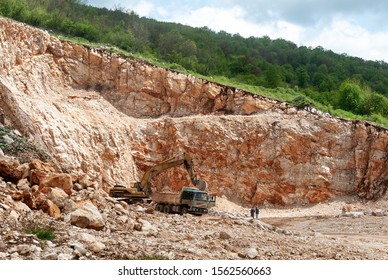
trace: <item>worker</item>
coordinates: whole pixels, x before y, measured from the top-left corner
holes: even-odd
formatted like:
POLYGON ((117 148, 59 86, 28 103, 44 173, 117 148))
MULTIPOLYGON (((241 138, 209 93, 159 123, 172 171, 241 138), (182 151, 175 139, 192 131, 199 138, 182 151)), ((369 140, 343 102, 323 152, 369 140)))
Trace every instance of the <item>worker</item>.
POLYGON ((255 207, 256 219, 258 219, 259 215, 259 210, 258 206, 255 207))
POLYGON ((254 219, 255 210, 253 206, 252 207, 250 211, 252 219, 253 217, 254 219))

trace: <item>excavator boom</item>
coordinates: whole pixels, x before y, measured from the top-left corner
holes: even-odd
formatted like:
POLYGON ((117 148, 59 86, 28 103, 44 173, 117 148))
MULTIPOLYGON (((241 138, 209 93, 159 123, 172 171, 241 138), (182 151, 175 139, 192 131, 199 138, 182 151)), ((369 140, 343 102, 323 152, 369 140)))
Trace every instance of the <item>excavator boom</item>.
POLYGON ((173 157, 163 161, 148 169, 144 174, 142 178, 139 182, 135 182, 133 188, 126 188, 120 185, 115 185, 110 191, 110 196, 115 197, 122 198, 127 200, 132 198, 132 200, 137 199, 149 198, 152 193, 151 184, 151 178, 156 175, 163 171, 173 167, 178 166, 183 164, 189 175, 192 183, 196 187, 201 190, 207 190, 207 183, 204 181, 198 179, 195 171, 194 166, 193 160, 189 154, 184 152, 183 154, 173 157))

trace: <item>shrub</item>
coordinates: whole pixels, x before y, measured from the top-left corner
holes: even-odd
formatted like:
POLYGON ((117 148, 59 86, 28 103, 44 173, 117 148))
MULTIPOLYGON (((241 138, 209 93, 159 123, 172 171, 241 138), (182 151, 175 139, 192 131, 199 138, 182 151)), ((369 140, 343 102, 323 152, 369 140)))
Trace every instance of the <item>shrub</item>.
POLYGON ((349 112, 358 113, 360 109, 362 101, 363 91, 359 84, 355 82, 350 81, 346 81, 340 86, 339 91, 340 96, 339 99, 339 107, 344 110, 349 112))
POLYGON ((54 229, 48 228, 43 228, 37 227, 32 229, 31 230, 30 234, 35 234, 39 239, 44 240, 51 240, 55 239, 55 234, 53 230, 54 229))
POLYGON ((29 221, 31 222, 29 222, 23 226, 23 230, 22 231, 29 234, 33 234, 37 236, 38 239, 45 240, 53 240, 55 239, 55 235, 54 230, 51 226, 33 222, 29 221))

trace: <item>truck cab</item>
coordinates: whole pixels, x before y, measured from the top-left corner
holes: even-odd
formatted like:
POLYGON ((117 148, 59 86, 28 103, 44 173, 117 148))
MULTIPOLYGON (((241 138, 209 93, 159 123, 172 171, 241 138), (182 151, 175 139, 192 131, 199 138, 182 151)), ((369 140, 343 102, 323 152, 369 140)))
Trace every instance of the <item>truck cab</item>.
POLYGON ((187 187, 182 189, 181 196, 181 202, 182 206, 186 206, 187 208, 187 212, 189 213, 196 214, 200 214, 207 213, 209 208, 213 207, 215 204, 215 196, 210 196, 206 191, 202 191, 195 188, 194 188, 187 187))

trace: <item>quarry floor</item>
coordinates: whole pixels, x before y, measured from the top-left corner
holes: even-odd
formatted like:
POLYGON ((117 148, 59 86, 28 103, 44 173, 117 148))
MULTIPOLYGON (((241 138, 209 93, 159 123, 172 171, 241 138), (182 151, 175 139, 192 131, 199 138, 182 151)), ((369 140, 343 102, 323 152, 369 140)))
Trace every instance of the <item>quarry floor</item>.
POLYGON ((0 211, 0 219, 5 220, 0 225, 0 260, 41 259, 51 259, 68 260, 72 259, 89 260, 122 260, 141 259, 146 256, 161 256, 170 260, 235 260, 244 259, 267 260, 388 260, 388 198, 375 202, 363 202, 351 197, 340 198, 326 203, 278 208, 262 205, 259 220, 250 218, 249 208, 244 208, 221 197, 217 197, 217 204, 208 214, 202 216, 167 214, 155 211, 152 204, 133 204, 119 203, 106 195, 98 195, 92 190, 86 189, 74 194, 75 201, 93 196, 96 204, 107 218, 104 229, 99 231, 72 226, 64 219, 54 220, 41 211, 32 211, 28 213, 32 220, 50 224, 55 230, 56 238, 51 241, 43 242, 32 235, 23 233, 20 220, 16 222, 6 211, 0 211), (345 204, 350 207, 352 213, 363 213, 354 217, 344 216, 342 210, 345 204))
MULTIPOLYGON (((348 248, 362 248, 372 252, 372 259, 388 259, 388 253, 383 253, 383 251, 388 252, 388 217, 387 215, 388 203, 387 199, 383 199, 376 202, 371 201, 363 202, 356 198, 350 196, 338 199, 325 203, 279 208, 262 207, 260 211, 260 221, 276 227, 294 234, 319 236, 333 240, 342 244, 348 248), (346 205, 351 207, 351 213, 360 213, 364 212, 364 215, 358 216, 347 216, 343 215, 342 208, 346 205), (374 216, 376 211, 386 214, 381 216, 374 216), (373 256, 373 252, 377 253, 373 256)), ((218 207, 222 209, 243 213, 249 217, 249 209, 234 205, 224 200, 219 203, 218 207)), ((340 254, 341 259, 348 258, 340 254)), ((355 259, 362 259, 361 255, 355 259)))

